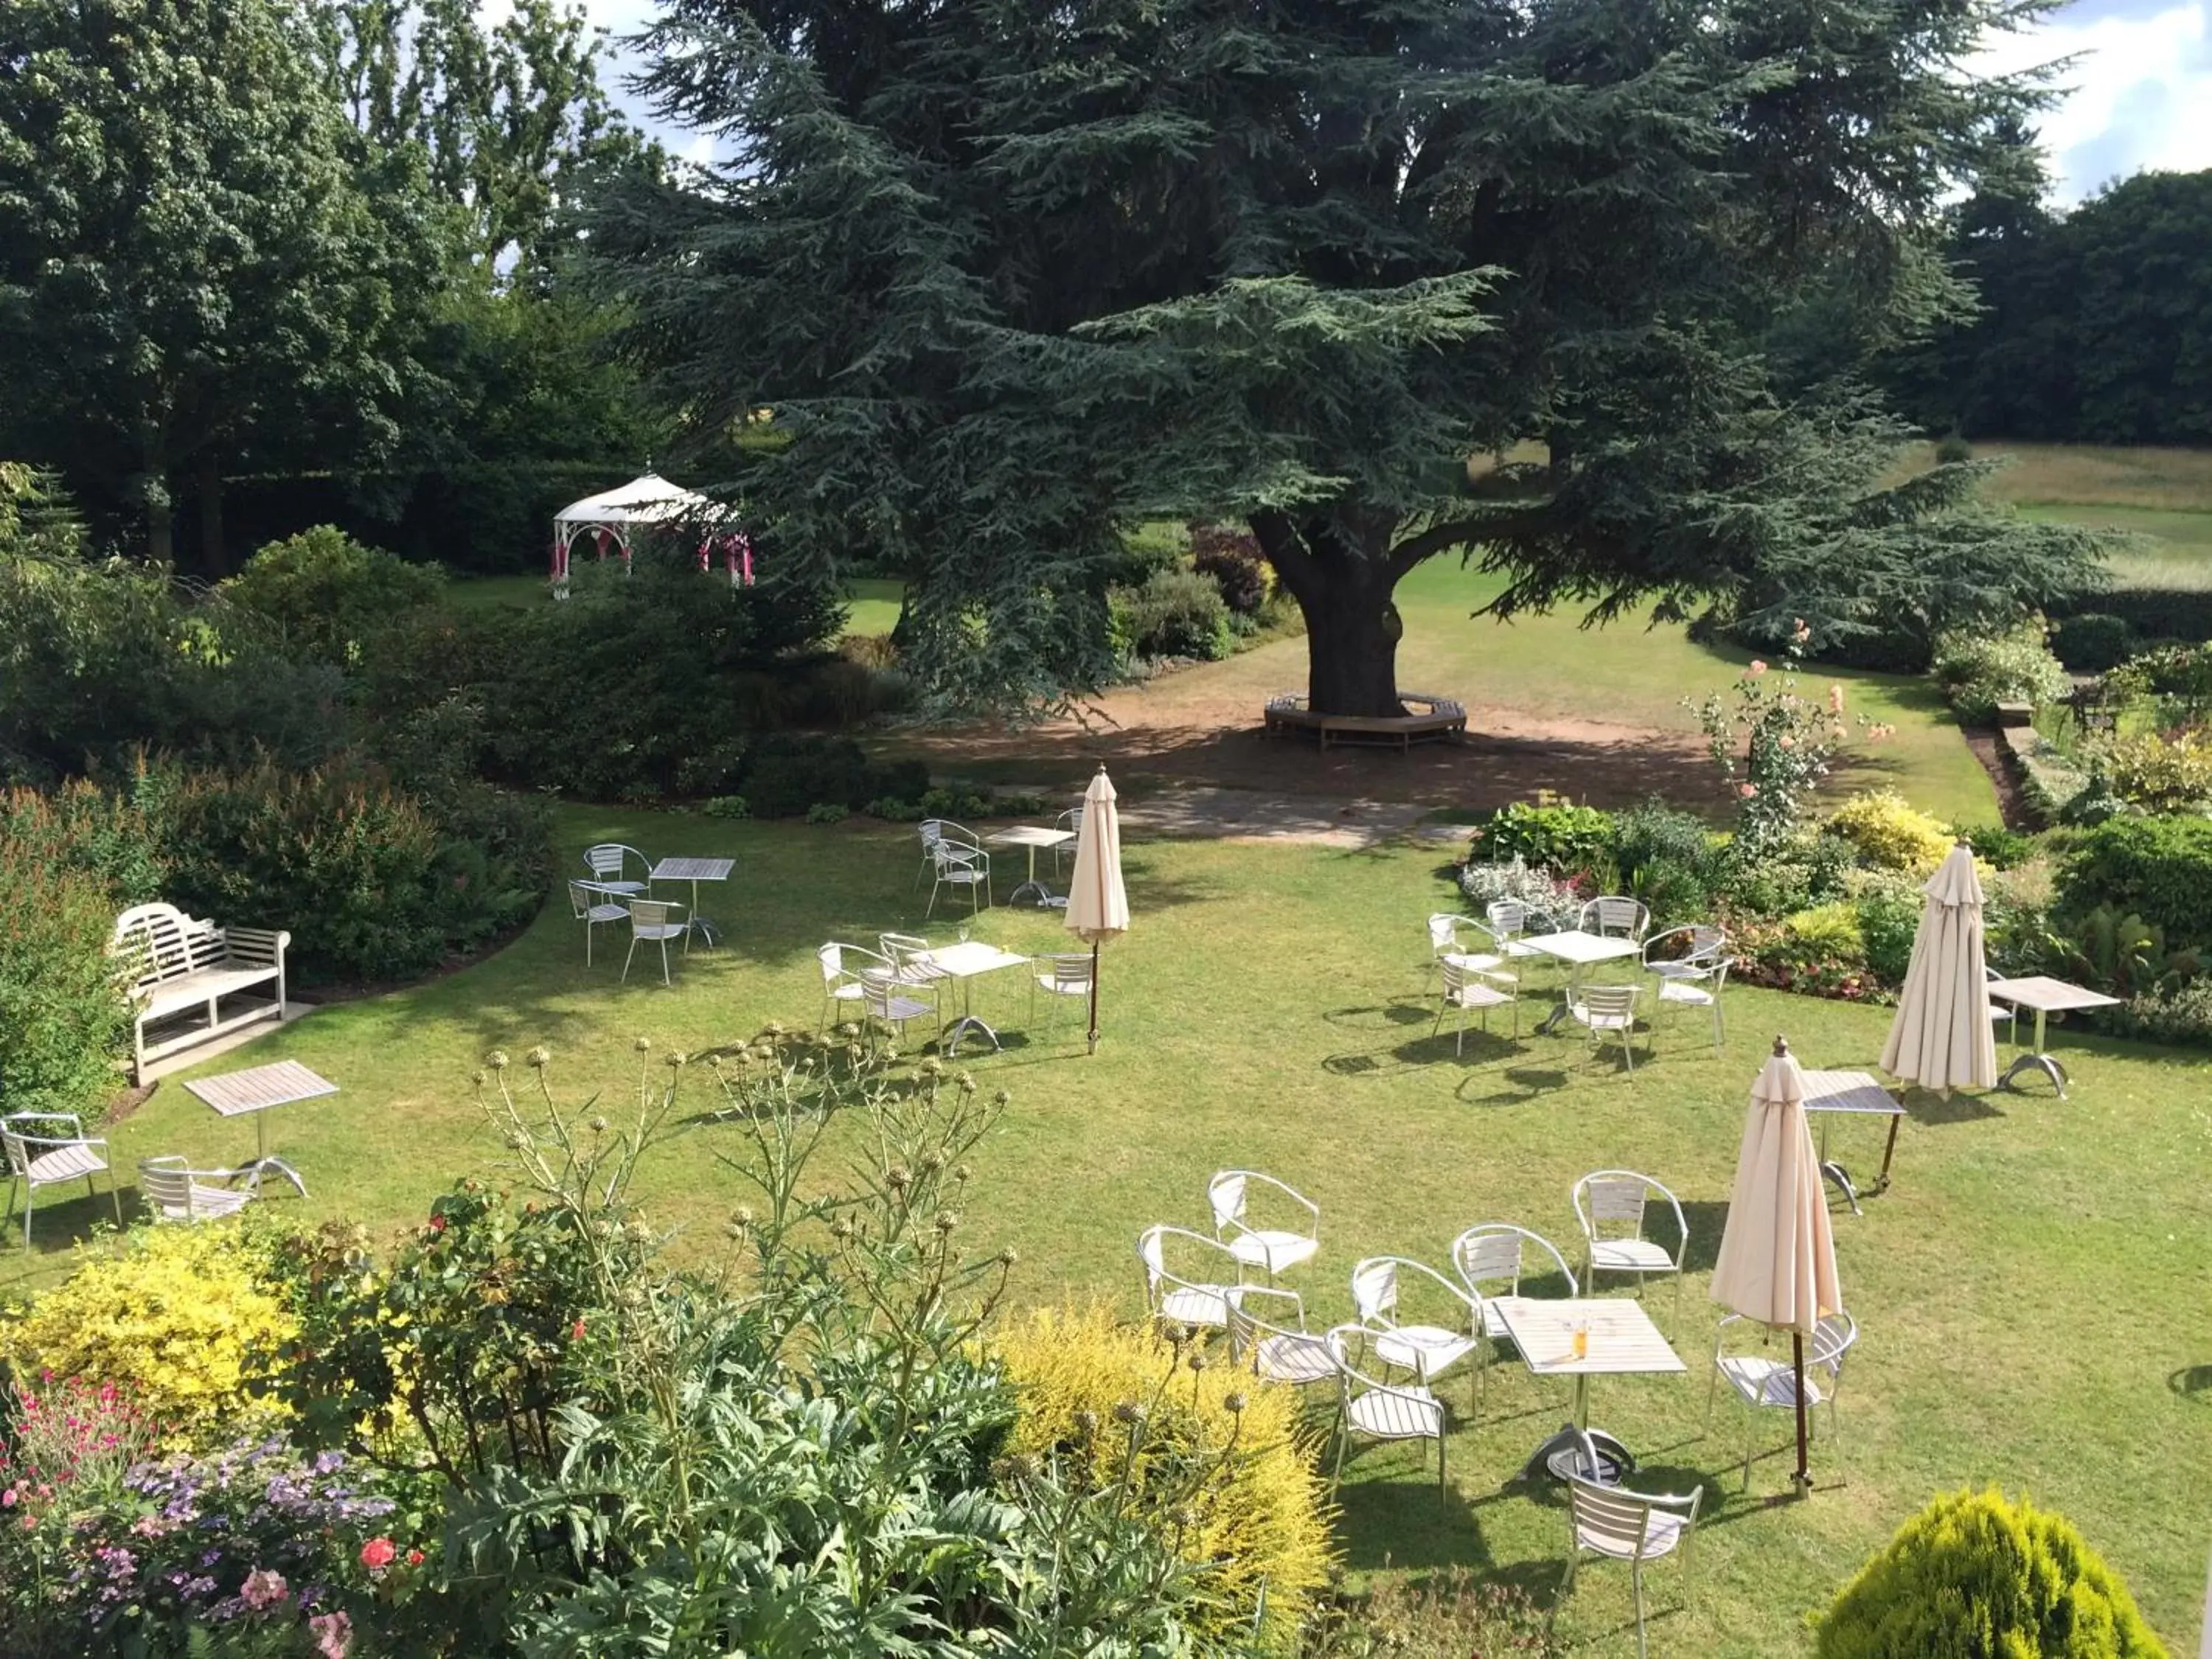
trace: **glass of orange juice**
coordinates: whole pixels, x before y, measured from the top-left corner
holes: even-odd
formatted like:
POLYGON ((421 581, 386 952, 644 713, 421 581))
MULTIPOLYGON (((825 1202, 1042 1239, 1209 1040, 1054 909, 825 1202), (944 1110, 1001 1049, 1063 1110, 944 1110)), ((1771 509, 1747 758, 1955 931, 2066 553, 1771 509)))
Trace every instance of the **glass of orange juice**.
POLYGON ((1587 1358, 1589 1346, 1589 1326, 1587 1319, 1576 1322, 1572 1330, 1572 1352, 1574 1358, 1578 1361, 1587 1358))

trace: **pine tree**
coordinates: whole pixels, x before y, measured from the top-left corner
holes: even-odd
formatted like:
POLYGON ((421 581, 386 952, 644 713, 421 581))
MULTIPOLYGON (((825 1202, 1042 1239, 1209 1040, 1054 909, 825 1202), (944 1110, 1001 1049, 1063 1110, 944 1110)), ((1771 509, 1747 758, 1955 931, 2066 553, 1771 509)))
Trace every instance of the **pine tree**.
POLYGON ((764 405, 781 435, 745 489, 793 546, 824 556, 865 545, 910 577, 909 654, 948 699, 1028 702, 1095 683, 1105 669, 1103 591, 1126 522, 1170 512, 1245 518, 1308 622, 1314 705, 1335 713, 1395 713, 1396 582, 1424 560, 1458 554, 1504 574, 1497 614, 1575 604, 1601 622, 1642 607, 1792 612, 1844 635, 1906 587, 1974 615, 2081 580, 2090 546, 2079 534, 1997 524, 1960 499, 1961 477, 1896 489, 1885 481, 1899 433, 1850 381, 1862 363, 1966 303, 1937 250, 1941 203, 1974 179, 2041 94, 2032 80, 1964 78, 1955 66, 2041 0, 1065 0, 1061 3, 672 0, 649 39, 647 88, 664 117, 720 135, 731 158, 713 177, 628 188, 600 216, 593 242, 635 317, 629 342, 704 435, 720 441, 764 405), (1825 349, 1790 355, 1775 343, 1812 327, 1825 349))

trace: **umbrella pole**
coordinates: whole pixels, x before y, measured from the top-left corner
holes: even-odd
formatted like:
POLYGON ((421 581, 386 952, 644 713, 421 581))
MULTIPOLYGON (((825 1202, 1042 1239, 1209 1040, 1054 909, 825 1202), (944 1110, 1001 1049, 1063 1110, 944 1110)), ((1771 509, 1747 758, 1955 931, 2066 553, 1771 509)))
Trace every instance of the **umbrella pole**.
POLYGON ((1088 1053, 1094 1054, 1099 1036, 1098 1015, 1098 973, 1099 944, 1094 939, 1091 955, 1091 968, 1090 988, 1090 1022, 1088 1036, 1088 1053))
POLYGON ((1798 1495, 1802 1497, 1809 1493, 1811 1484, 1808 1469, 1808 1424, 1805 1390, 1805 1371, 1802 1333, 1793 1329, 1792 1335, 1796 1410, 1796 1466, 1795 1483, 1798 1495))

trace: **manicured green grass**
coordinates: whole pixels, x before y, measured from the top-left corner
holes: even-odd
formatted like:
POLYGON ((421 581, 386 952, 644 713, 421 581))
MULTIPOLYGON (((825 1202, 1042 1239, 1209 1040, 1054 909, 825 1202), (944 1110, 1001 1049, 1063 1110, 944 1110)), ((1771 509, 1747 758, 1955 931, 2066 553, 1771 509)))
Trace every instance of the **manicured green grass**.
POLYGON ((894 629, 901 612, 904 584, 894 579, 854 579, 847 584, 850 602, 845 632, 849 635, 888 635, 894 629))
MULTIPOLYGON (((1134 928, 1105 952, 1102 1048, 1086 1059, 1076 1008, 1031 1024, 1018 976, 977 983, 975 1006, 1011 1028, 1006 1051, 962 1060, 1013 1102, 978 1166, 967 1219, 975 1248, 1019 1247, 1018 1293, 1036 1302, 1102 1294, 1137 1308, 1133 1234, 1155 1219, 1204 1226, 1206 1178, 1225 1165, 1270 1170, 1320 1202, 1322 1258, 1291 1277, 1317 1323, 1348 1315, 1347 1270, 1364 1254, 1401 1251, 1441 1265, 1456 1233, 1479 1220, 1516 1220, 1568 1245, 1571 1182, 1598 1166, 1644 1168, 1674 1186, 1690 1212, 1692 1269, 1676 1322, 1663 1284, 1647 1302, 1691 1367, 1686 1377, 1598 1380, 1593 1418, 1631 1443, 1658 1486, 1706 1485, 1709 1506, 1688 1608, 1672 1567, 1651 1575, 1656 1652, 1767 1657, 1810 1650, 1803 1620, 1934 1491, 1990 1480, 2069 1514, 2124 1575, 2169 1642, 2193 1639, 2206 1538, 2188 1524, 2212 1478, 2212 1340, 2201 1318, 2212 1239, 2204 1224, 2204 1060, 2176 1050, 2064 1039, 2074 1096, 1913 1097, 1890 1193, 1835 1219, 1844 1290, 1866 1334, 1845 1375, 1842 1446, 1815 1445, 1820 1488, 1807 1504, 1785 1503, 1784 1421, 1763 1421, 1750 1498, 1736 1493, 1744 1422, 1729 1401, 1703 1431, 1714 1311, 1705 1299, 1752 1076, 1778 1030, 1814 1066, 1869 1066, 1886 1030, 1882 1012, 1730 988, 1729 1045, 1717 1055, 1690 1021, 1662 1031, 1630 1079, 1569 1039, 1493 1034, 1431 1037, 1423 916, 1448 901, 1437 849, 1139 842, 1126 849, 1134 928)), ((640 1075, 632 1036, 696 1053, 820 1009, 814 946, 896 927, 950 938, 950 917, 923 924, 912 832, 860 821, 825 829, 568 807, 559 818, 564 865, 590 840, 617 836, 653 851, 734 854, 738 879, 702 894, 707 912, 732 924, 728 945, 678 961, 673 989, 643 964, 619 986, 620 940, 606 928, 586 969, 580 927, 556 907, 502 953, 459 974, 378 1000, 331 1007, 208 1070, 296 1056, 342 1085, 340 1095, 277 1110, 270 1139, 305 1172, 313 1196, 270 1200, 285 1214, 408 1224, 453 1178, 497 1170, 501 1152, 471 1098, 469 1074, 487 1051, 550 1044, 561 1097, 622 1097, 640 1075)), ((1358 1572, 1457 1563, 1552 1594, 1566 1529, 1557 1498, 1510 1480, 1535 1442, 1561 1419, 1561 1395, 1503 1362, 1491 1376, 1486 1415, 1453 1435, 1447 1496, 1409 1447, 1357 1454, 1341 1495, 1346 1562, 1358 1572)), ((641 1192, 680 1251, 706 1251, 738 1189, 710 1154, 727 1131, 703 1124, 652 1157, 641 1192)), ((251 1152, 252 1125, 216 1120, 172 1080, 112 1132, 119 1164, 164 1151, 235 1163, 251 1152)), ((1578 1653, 1632 1653, 1626 1574, 1589 1564, 1560 1618, 1578 1653)), ((0 1258, 0 1290, 54 1277, 67 1234, 105 1212, 105 1196, 40 1212, 35 1273, 12 1245, 0 1258)), ((979 936, 1029 952, 1066 948, 1055 915, 987 911, 979 936)), ((1863 1176, 1880 1157, 1877 1126, 1839 1122, 1833 1151, 1863 1176)))
MULTIPOLYGON (((1693 643, 1680 626, 1626 619, 1601 629, 1583 629, 1580 614, 1564 611, 1504 623, 1469 615, 1498 592, 1499 579, 1471 574, 1442 559, 1420 568, 1402 581, 1395 596, 1407 629, 1400 651, 1399 684, 1459 696, 1464 701, 1626 726, 1693 733, 1697 720, 1683 702, 1727 687, 1739 677, 1751 653, 1693 643)), ((1897 728, 1894 736, 1873 744, 1855 732, 1840 757, 1836 788, 1893 786, 1931 813, 1964 824, 1996 822, 1994 791, 1938 696, 1926 679, 1811 666, 1801 677, 1808 695, 1824 696, 1830 683, 1844 684, 1852 714, 1897 728)), ((1273 647, 1295 660, 1304 658, 1303 641, 1273 647)))

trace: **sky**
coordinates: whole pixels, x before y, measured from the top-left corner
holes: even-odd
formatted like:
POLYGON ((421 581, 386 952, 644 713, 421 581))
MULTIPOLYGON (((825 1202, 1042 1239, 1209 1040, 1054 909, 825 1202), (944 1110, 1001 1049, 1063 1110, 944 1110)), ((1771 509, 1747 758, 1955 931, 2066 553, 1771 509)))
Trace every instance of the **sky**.
MULTIPOLYGON (((2069 204, 2144 167, 2191 172, 2212 167, 2212 0, 2078 0, 2032 28, 2000 42, 1982 67, 2008 71, 2071 58, 2059 83, 2068 89, 2063 101, 2045 117, 2041 128, 2058 198, 2069 204)), ((582 0, 592 21, 619 36, 640 28, 654 12, 653 0, 582 0)), ((703 161, 711 155, 711 144, 692 134, 666 130, 622 89, 618 53, 613 88, 634 117, 678 155, 703 161)), ((505 9, 505 0, 482 0, 488 15, 505 9)))

